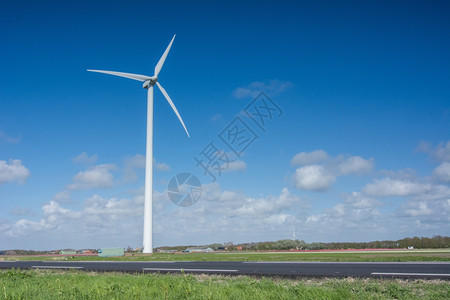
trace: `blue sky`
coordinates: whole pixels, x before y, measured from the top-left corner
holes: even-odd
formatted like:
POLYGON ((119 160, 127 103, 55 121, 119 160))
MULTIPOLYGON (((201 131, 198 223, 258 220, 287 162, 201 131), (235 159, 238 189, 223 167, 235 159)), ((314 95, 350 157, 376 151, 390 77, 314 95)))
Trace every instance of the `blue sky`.
POLYGON ((362 241, 420 236, 449 235, 450 191, 450 7, 449 1, 296 1, 255 1, 214 3, 171 1, 160 2, 138 1, 55 2, 3 1, 0 5, 0 66, 0 248, 47 249, 73 247, 141 246, 142 240, 146 110, 146 93, 139 82, 85 71, 89 68, 153 75, 153 69, 173 35, 177 35, 159 79, 177 107, 191 135, 189 139, 161 93, 155 89, 154 144, 155 173, 154 214, 154 245, 201 244, 230 241, 236 242, 275 240, 296 236, 307 241, 362 241), (167 184, 173 176, 183 172, 193 173, 202 183, 203 195, 195 205, 185 208, 174 205, 167 196, 167 184), (258 138, 238 158, 218 137, 229 126, 237 115, 249 125, 258 138), (262 90, 283 110, 281 116, 272 118, 263 132, 242 112, 262 90), (212 140, 232 161, 213 182, 194 161, 212 140))

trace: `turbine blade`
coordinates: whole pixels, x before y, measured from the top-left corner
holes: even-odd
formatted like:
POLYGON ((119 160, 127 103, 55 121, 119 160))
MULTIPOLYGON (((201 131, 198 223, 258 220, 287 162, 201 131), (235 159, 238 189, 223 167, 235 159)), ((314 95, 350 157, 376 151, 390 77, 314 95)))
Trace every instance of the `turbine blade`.
POLYGON ((162 68, 166 58, 169 52, 176 35, 174 35, 172 39, 162 56, 159 61, 155 67, 155 76, 159 76, 158 75, 162 68))
POLYGON ((185 130, 188 136, 189 137, 190 137, 189 133, 181 117, 174 104, 170 98, 166 91, 159 83, 160 82, 156 82, 156 84, 167 100, 177 116, 185 130))
POLYGON ((135 74, 129 73, 119 72, 113 71, 95 70, 89 69, 86 71, 94 72, 103 73, 111 75, 123 77, 139 81, 143 82, 147 80, 151 79, 151 77, 144 75, 135 74))

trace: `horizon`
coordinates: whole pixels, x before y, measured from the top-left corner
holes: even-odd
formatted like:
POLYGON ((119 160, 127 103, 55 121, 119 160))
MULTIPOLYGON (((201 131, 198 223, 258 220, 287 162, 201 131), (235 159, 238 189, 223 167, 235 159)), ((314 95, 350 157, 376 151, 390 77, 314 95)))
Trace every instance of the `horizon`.
POLYGON ((0 53, 0 170, 0 247, 12 249, 103 248, 118 245, 142 247, 146 121, 146 92, 139 82, 87 72, 88 68, 150 75, 174 34, 176 38, 158 78, 177 108, 190 134, 189 139, 162 93, 154 92, 154 141, 153 248, 177 244, 207 245, 218 241, 273 240, 289 239, 294 231, 299 240, 329 242, 333 240, 397 240, 405 236, 450 236, 450 18, 450 1, 346 2, 322 1, 317 2, 261 1, 214 3, 155 2, 145 10, 139 1, 128 3, 69 1, 62 3, 25 1, 0 3, 0 33, 3 43, 0 53), (186 179, 186 185, 178 185, 180 178, 186 179))
MULTIPOLYGON (((281 241, 293 241, 304 242, 307 244, 347 244, 362 244, 366 243, 367 244, 379 242, 396 242, 409 239, 413 239, 417 238, 422 239, 433 239, 437 237, 450 238, 446 236, 434 236, 432 237, 405 237, 401 239, 395 240, 375 240, 366 242, 356 241, 344 241, 340 242, 334 241, 330 242, 312 241, 308 242, 300 239, 287 239, 260 241, 244 242, 240 243, 232 244, 232 246, 236 246, 249 244, 270 243, 275 243, 281 241)), ((13 251, 17 250, 22 251, 48 252, 59 250, 98 250, 106 247, 99 247, 97 248, 64 248, 39 250, 29 249, 0 249, 0 251, 13 251)), ((206 244, 197 244, 175 245, 171 246, 167 245, 155 247, 154 250, 165 248, 188 247, 205 247, 215 245, 221 245, 225 247, 228 242, 219 243, 218 241, 214 243, 206 244)), ((127 247, 114 247, 117 248, 122 248, 126 249, 130 247, 135 251, 138 249, 142 250, 142 247, 133 247, 127 244, 127 247)), ((363 249, 377 249, 382 250, 386 248, 360 248, 363 249)), ((419 248, 422 249, 433 249, 431 248, 419 248)), ((357 249, 349 248, 341 248, 344 249, 357 249)), ((255 250, 258 251, 265 251, 263 250, 255 250)), ((400 247, 402 249, 406 247, 400 247)), ((332 249, 324 248, 330 250, 332 249)))

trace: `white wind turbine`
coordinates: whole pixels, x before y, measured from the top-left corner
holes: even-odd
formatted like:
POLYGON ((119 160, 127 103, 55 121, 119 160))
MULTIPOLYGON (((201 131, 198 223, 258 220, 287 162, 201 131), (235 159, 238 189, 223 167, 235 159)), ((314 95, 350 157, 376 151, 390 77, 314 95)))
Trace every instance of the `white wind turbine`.
POLYGON ((143 82, 143 88, 148 89, 147 118, 147 130, 146 153, 145 189, 144 223, 143 238, 144 253, 153 253, 152 242, 152 204, 153 182, 153 86, 156 84, 174 111, 189 137, 190 137, 189 133, 178 111, 166 91, 157 80, 160 72, 174 40, 175 38, 175 34, 159 61, 155 67, 154 75, 150 77, 150 76, 112 71, 96 70, 92 70, 88 69, 87 71, 103 73, 127 78, 143 82))

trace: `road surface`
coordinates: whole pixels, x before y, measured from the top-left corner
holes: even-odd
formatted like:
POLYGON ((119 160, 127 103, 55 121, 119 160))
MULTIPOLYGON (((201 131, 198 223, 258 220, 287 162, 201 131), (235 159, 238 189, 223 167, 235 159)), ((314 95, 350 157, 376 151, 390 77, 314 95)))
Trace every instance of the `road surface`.
POLYGON ((127 272, 176 273, 194 273, 240 275, 267 276, 296 277, 364 277, 387 278, 409 278, 450 279, 450 262, 249 262, 205 261, 181 262, 171 261, 149 262, 124 262, 102 261, 83 262, 45 261, 0 261, 0 269, 18 268, 23 269, 71 269, 89 271, 110 272, 108 271, 127 272))

